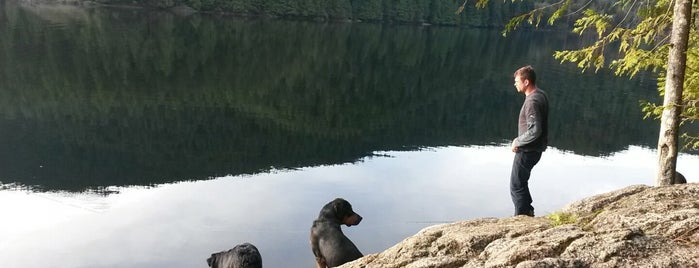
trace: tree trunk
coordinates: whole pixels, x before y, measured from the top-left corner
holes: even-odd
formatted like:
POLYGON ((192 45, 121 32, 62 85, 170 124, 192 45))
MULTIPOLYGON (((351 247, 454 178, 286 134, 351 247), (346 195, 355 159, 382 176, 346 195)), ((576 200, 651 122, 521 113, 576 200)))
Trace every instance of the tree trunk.
POLYGON ((676 164, 678 152, 678 140, 679 118, 682 108, 682 95, 686 64, 686 56, 689 32, 691 13, 691 0, 675 0, 671 37, 670 42, 671 46, 668 59, 664 99, 659 138, 658 142, 659 168, 656 181, 657 186, 671 185, 676 171, 676 164))

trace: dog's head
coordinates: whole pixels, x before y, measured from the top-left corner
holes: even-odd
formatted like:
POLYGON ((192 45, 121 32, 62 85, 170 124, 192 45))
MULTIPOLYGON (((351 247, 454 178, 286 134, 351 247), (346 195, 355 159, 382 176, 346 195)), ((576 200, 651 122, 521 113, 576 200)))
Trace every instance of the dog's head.
POLYGON ((213 268, 218 267, 218 263, 217 260, 220 253, 215 253, 211 255, 212 256, 206 259, 208 266, 213 268))
POLYGON ((353 211, 351 204, 347 201, 341 198, 336 198, 336 199, 325 205, 321 212, 320 217, 335 219, 346 226, 350 226, 357 225, 361 222, 362 218, 361 216, 353 211))

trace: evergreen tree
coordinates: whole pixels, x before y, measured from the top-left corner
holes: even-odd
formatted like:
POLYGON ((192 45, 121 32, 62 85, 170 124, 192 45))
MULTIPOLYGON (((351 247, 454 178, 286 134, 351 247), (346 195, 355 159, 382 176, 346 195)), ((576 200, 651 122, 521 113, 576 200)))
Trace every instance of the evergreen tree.
MULTIPOLYGON (((657 185, 669 185, 675 175, 678 146, 679 126, 683 124, 690 124, 699 118, 699 69, 696 25, 689 23, 699 9, 699 2, 686 0, 631 1, 627 0, 605 1, 592 1, 584 3, 577 3, 571 0, 564 0, 552 4, 541 6, 514 18, 507 24, 505 33, 514 30, 524 22, 538 26, 545 17, 550 25, 567 15, 582 14, 574 23, 573 32, 583 35, 592 33, 595 37, 593 43, 576 50, 557 51, 554 56, 562 62, 573 62, 584 70, 593 67, 597 70, 606 66, 615 70, 617 75, 633 76, 639 72, 649 70, 658 74, 659 92, 665 99, 661 106, 646 101, 643 108, 647 115, 661 120, 660 135, 658 143, 659 169, 657 180, 657 185), (606 57, 613 57, 614 59, 607 65, 606 57), (617 49, 610 53, 609 49, 617 49)), ((699 149, 699 135, 684 133, 685 147, 699 149)), ((487 5, 488 0, 477 0, 476 6, 482 7, 487 5)), ((467 2, 459 9, 463 10, 467 2)))

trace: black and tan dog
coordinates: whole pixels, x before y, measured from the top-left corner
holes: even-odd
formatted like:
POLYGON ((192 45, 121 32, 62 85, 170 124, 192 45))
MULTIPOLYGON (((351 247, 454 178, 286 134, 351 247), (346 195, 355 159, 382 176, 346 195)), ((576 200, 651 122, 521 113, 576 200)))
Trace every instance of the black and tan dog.
POLYGON ((343 199, 337 198, 324 206, 321 210, 318 217, 313 223, 310 234, 310 240, 311 248, 316 259, 317 267, 322 268, 339 266, 343 264, 357 259, 363 256, 351 240, 344 235, 341 229, 342 224, 347 226, 358 225, 363 218, 353 211, 350 203, 343 199))
POLYGON ((253 245, 249 243, 245 243, 236 246, 228 251, 224 251, 212 254, 207 260, 209 267, 214 268, 262 268, 262 261, 261 256, 257 248, 253 245))

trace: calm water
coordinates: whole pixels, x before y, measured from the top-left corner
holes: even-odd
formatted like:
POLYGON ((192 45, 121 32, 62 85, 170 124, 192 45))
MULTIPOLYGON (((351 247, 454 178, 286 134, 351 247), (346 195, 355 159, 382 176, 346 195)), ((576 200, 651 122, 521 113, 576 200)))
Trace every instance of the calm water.
MULTIPOLYGON (((606 73, 582 74, 575 67, 557 64, 550 56, 554 50, 579 47, 578 37, 554 32, 518 32, 505 39, 495 30, 356 24, 334 24, 171 15, 138 10, 78 9, 67 7, 20 7, 0 0, 0 237, 0 267, 41 267, 50 262, 56 267, 205 267, 208 255, 248 241, 259 247, 266 267, 311 267, 315 264, 308 243, 308 231, 321 206, 336 197, 346 197, 364 218, 362 224, 344 230, 365 255, 381 251, 429 225, 466 219, 510 216, 512 208, 507 187, 512 155, 507 145, 516 132, 516 119, 523 97, 515 92, 510 74, 519 66, 532 63, 540 72, 540 85, 551 97, 551 146, 534 172, 531 186, 538 215, 554 212, 572 200, 634 184, 654 184, 657 122, 642 120, 638 100, 657 100, 654 80, 644 76, 629 80, 606 73)), ((682 153, 677 166, 691 182, 699 180, 699 157, 682 153)))

